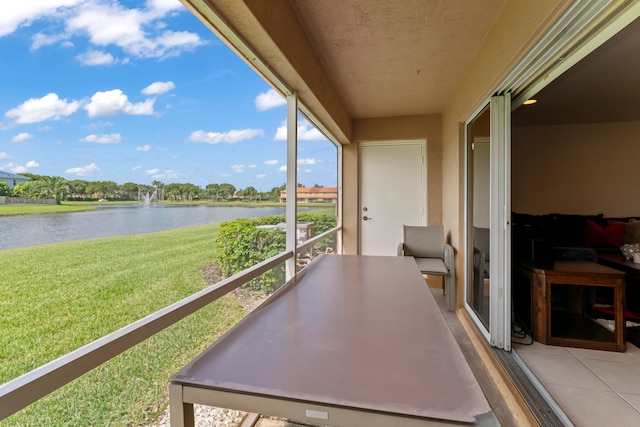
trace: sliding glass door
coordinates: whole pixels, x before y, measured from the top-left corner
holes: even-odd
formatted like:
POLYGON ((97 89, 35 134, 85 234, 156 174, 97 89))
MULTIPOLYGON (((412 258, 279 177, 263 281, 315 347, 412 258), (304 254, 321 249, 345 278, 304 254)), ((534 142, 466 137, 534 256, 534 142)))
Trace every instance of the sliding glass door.
POLYGON ((489 309, 491 278, 490 265, 491 261, 490 244, 490 176, 491 167, 490 162, 490 107, 488 106, 467 125, 467 185, 468 192, 467 227, 468 245, 467 249, 468 257, 468 271, 466 291, 466 301, 469 307, 484 330, 488 333, 490 326, 490 313, 489 309))
POLYGON ((481 331, 492 345, 499 348, 510 349, 510 327, 511 323, 510 296, 510 136, 510 95, 493 96, 489 103, 469 120, 466 126, 466 243, 465 306, 481 331))

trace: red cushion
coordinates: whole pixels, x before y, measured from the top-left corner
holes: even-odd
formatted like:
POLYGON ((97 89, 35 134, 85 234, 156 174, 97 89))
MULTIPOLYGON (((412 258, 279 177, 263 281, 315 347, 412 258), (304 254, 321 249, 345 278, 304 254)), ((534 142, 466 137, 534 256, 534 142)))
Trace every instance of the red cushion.
POLYGON ((623 241, 625 230, 625 223, 611 223, 604 227, 591 220, 586 219, 585 224, 585 235, 584 240, 586 245, 592 247, 608 247, 619 248, 623 245, 623 241))

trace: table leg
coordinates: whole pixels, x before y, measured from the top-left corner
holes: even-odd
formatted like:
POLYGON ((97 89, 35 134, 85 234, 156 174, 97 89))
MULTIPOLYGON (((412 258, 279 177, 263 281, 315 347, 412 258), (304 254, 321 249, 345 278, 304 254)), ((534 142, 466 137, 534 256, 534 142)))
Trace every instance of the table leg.
POLYGON ((614 289, 615 324, 616 343, 619 351, 625 351, 626 347, 626 318, 625 311, 626 303, 625 299, 626 289, 625 280, 621 278, 621 280, 614 289))
POLYGON ((170 413, 170 425, 173 427, 195 427, 194 410, 193 404, 183 402, 183 389, 182 385, 176 384, 170 384, 169 387, 170 413))

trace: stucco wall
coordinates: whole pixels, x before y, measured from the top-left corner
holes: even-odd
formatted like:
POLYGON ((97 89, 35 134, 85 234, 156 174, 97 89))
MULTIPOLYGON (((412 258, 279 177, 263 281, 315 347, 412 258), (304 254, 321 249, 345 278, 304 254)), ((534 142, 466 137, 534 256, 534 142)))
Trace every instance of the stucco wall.
POLYGON ((593 124, 550 126, 514 127, 512 131, 512 209, 517 212, 541 214, 554 212, 572 214, 593 214, 602 213, 610 217, 629 216, 640 216, 640 143, 640 122, 621 122, 593 124))

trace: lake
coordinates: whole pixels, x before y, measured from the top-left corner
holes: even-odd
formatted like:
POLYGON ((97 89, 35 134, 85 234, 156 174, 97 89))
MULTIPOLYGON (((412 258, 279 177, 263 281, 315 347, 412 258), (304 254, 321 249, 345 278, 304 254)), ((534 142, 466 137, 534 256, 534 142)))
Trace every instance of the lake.
POLYGON ((94 211, 58 214, 0 216, 0 250, 76 240, 135 234, 146 233, 178 228, 215 223, 241 218, 249 218, 270 215, 285 214, 285 208, 273 207, 257 207, 191 206, 165 205, 118 205, 114 206, 100 206, 94 211))

